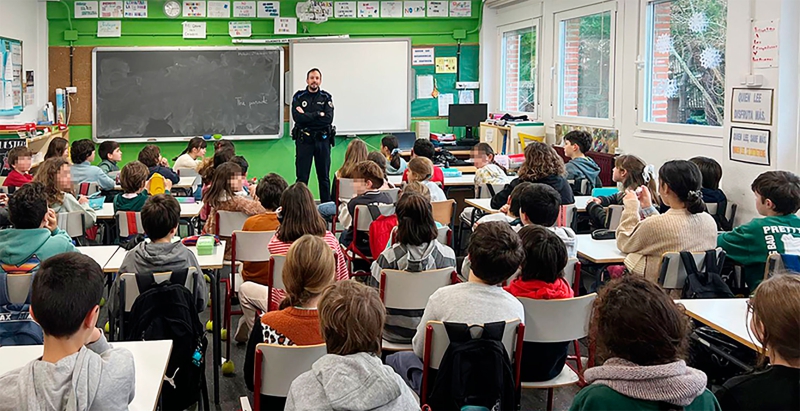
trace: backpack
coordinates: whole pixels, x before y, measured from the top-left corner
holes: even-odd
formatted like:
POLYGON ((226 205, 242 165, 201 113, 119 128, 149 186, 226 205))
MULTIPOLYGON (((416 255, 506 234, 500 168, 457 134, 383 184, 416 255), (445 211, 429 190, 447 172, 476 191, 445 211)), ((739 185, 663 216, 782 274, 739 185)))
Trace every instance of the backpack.
POLYGON ((732 298, 735 297, 726 283, 725 283, 720 274, 727 254, 722 250, 717 258, 717 250, 706 250, 705 266, 703 271, 699 270, 691 253, 687 251, 681 251, 680 256, 687 274, 687 278, 682 291, 682 298, 693 299, 732 298))
POLYGON ((172 272, 169 281, 157 283, 152 273, 136 273, 136 280, 140 293, 133 304, 130 315, 130 326, 125 328, 125 340, 134 341, 161 340, 172 339, 173 345, 162 388, 163 409, 186 409, 198 401, 201 388, 205 388, 205 353, 207 345, 204 328, 195 309, 195 296, 184 286, 188 273, 188 269, 172 272))
POLYGON ((427 402, 433 410, 441 410, 459 409, 466 406, 478 406, 493 410, 517 410, 517 396, 515 385, 514 374, 508 354, 502 342, 506 322, 500 321, 479 326, 444 322, 450 343, 444 355, 427 402), (475 328, 483 329, 482 336, 473 339, 471 332, 475 328))
POLYGON ((19 274, 34 273, 39 268, 40 260, 34 255, 21 265, 13 265, 0 262, 0 346, 31 345, 38 345, 43 344, 43 332, 41 328, 31 317, 29 311, 31 300, 31 292, 33 276, 29 277, 31 282, 26 299, 23 304, 15 304, 10 301, 8 281, 8 274, 19 274))
POLYGON ((398 220, 396 214, 393 214, 388 216, 382 215, 378 207, 374 205, 368 205, 367 207, 373 219, 373 220, 369 227, 369 247, 371 251, 371 255, 376 258, 384 251, 391 237, 392 230, 398 225, 398 220))
POLYGON ((727 200, 723 200, 717 203, 717 208, 715 213, 711 215, 714 219, 717 224, 718 230, 723 231, 731 231, 733 227, 732 226, 732 221, 729 221, 726 216, 728 206, 727 200))

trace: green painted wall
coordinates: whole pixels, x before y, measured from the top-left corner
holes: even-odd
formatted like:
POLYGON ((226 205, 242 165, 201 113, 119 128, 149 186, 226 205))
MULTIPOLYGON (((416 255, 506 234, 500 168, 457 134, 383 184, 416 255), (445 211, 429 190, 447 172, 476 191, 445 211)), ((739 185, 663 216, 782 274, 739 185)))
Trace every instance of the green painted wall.
MULTIPOLYGON (((273 21, 266 19, 170 19, 163 14, 164 0, 149 0, 148 19, 122 19, 122 38, 97 38, 97 19, 74 19, 73 0, 47 3, 50 46, 187 46, 232 45, 228 32, 228 20, 250 20, 253 24, 253 38, 273 38, 273 21), (186 20, 203 20, 207 22, 207 40, 183 40, 181 22, 186 20), (78 31, 78 40, 70 43, 64 40, 64 33, 71 28, 78 31)), ((410 37, 414 46, 436 45, 442 56, 454 56, 457 42, 453 36, 454 29, 466 31, 467 37, 462 40, 462 59, 459 63, 463 81, 478 81, 478 49, 481 1, 472 1, 472 17, 466 18, 340 19, 332 19, 322 24, 298 23, 298 37, 347 34, 353 37, 410 37)), ((237 154, 245 156, 250 164, 249 177, 259 177, 269 172, 280 173, 290 182, 295 179, 294 164, 294 143, 288 136, 288 122, 285 128, 287 134, 283 139, 264 141, 236 141, 237 154)), ((447 127, 447 118, 435 117, 436 112, 431 105, 435 100, 412 102, 413 114, 422 116, 412 118, 412 130, 416 120, 430 121, 433 132, 461 132, 447 127)), ((342 162, 347 140, 338 138, 332 153, 332 173, 342 162)), ((124 143, 122 147, 124 163, 135 160, 144 143, 124 143)), ((91 125, 71 125, 70 138, 76 140, 91 137, 91 125)), ((164 156, 171 159, 184 149, 185 143, 159 143, 164 156)), ((456 77, 452 75, 437 75, 437 83, 442 91, 449 91, 456 77)), ((281 1, 281 16, 294 17, 297 1, 281 1)), ((365 140, 371 149, 379 149, 381 136, 358 136, 365 140)), ((312 166, 311 189, 316 193, 316 178, 312 166)), ((417 69, 418 74, 427 73, 430 68, 417 69)))

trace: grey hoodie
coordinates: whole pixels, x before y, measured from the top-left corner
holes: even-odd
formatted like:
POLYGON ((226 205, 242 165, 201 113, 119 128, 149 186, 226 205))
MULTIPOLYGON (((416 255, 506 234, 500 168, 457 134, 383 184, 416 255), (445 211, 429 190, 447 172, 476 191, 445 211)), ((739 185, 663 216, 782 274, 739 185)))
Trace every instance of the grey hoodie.
POLYGON ((346 356, 327 354, 314 363, 311 370, 300 375, 291 383, 284 411, 318 411, 339 410, 364 411, 369 410, 397 411, 420 410, 419 401, 408 386, 403 381, 389 366, 382 364, 380 358, 367 353, 358 353, 346 356))
POLYGON ((0 376, 0 410, 28 411, 49 410, 80 411, 103 411, 126 410, 134 397, 135 375, 133 354, 124 348, 112 348, 102 335, 99 340, 81 348, 79 352, 63 358, 54 364, 37 359, 20 368, 0 376))
POLYGON ((602 182, 599 177, 600 168, 594 161, 594 160, 588 157, 579 157, 572 160, 565 164, 567 174, 566 178, 569 180, 573 180, 577 178, 583 178, 588 180, 592 188, 603 187, 602 182))

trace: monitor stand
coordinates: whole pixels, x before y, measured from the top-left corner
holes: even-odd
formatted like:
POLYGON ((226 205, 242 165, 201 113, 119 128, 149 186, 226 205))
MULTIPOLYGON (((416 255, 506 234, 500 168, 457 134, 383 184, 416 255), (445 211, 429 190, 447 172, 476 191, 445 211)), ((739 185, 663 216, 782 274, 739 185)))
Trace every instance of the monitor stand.
POLYGON ((473 130, 472 132, 473 127, 471 126, 466 126, 465 129, 466 129, 464 139, 474 139, 473 134, 473 130))

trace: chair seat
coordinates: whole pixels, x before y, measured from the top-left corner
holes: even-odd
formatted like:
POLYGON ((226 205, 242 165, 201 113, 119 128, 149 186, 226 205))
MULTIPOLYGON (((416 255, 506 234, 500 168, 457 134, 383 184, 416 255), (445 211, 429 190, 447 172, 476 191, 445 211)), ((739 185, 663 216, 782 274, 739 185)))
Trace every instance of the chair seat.
POLYGON ((393 343, 383 339, 382 342, 382 351, 412 351, 413 349, 412 344, 405 344, 393 343))
POLYGON ((521 385, 523 389, 543 389, 554 388, 576 384, 579 380, 578 376, 570 367, 565 364, 562 369, 559 375, 552 379, 546 381, 534 382, 525 382, 523 381, 521 385))

